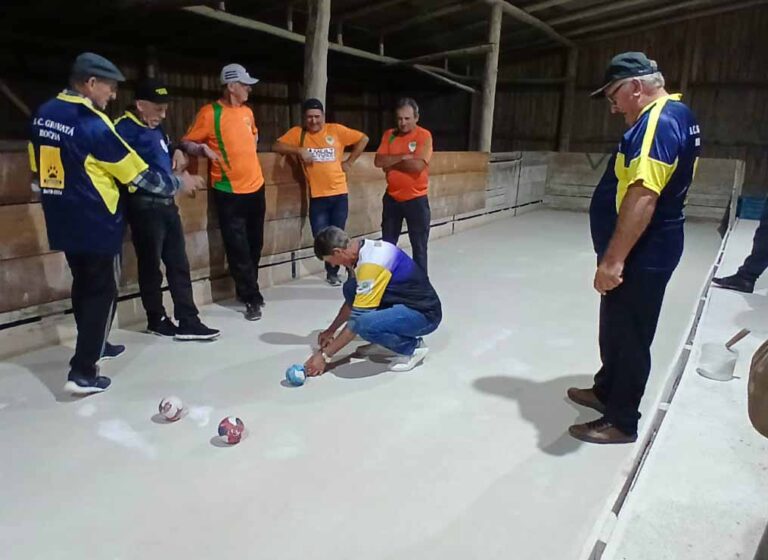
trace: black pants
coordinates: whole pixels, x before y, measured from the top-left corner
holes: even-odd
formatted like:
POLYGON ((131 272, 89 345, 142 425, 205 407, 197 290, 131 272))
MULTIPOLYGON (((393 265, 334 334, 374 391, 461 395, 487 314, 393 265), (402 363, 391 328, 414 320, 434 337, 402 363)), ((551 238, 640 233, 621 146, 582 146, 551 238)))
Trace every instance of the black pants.
POLYGON ((266 208, 265 189, 263 185, 257 192, 246 194, 233 194, 214 189, 219 221, 230 272, 234 280, 238 299, 244 302, 257 304, 263 302, 258 283, 258 269, 261 256, 266 208))
POLYGON ((751 251, 738 271, 738 275, 755 283, 759 277, 763 274, 768 267, 768 200, 766 202, 759 225, 754 235, 752 249, 751 251))
MULTIPOLYGON (((329 226, 335 226, 342 229, 345 229, 348 213, 348 194, 314 198, 310 198, 309 211, 309 218, 313 235, 315 238, 320 231, 329 226)), ((326 263, 325 268, 327 273, 334 274, 338 274, 339 268, 326 263)))
POLYGON ((386 193, 383 198, 382 227, 382 239, 396 245, 401 232, 403 219, 405 219, 412 250, 413 260, 428 274, 427 246, 430 228, 431 214, 428 197, 424 196, 402 202, 397 201, 386 193))
POLYGON ((174 315, 181 324, 198 322, 198 310, 194 304, 189 265, 186 253, 184 233, 177 206, 172 198, 162 198, 131 194, 128 199, 128 217, 131 228, 132 238, 137 257, 139 286, 141 298, 150 325, 157 323, 167 315, 162 300, 162 274, 160 263, 164 264, 170 292, 174 303, 174 315))
POLYGON ((97 363, 102 354, 113 319, 117 300, 117 289, 120 273, 120 255, 114 255, 65 253, 73 278, 71 298, 77 329, 76 352, 70 362, 71 371, 84 377, 95 378, 98 372, 97 363))
POLYGON ((635 434, 640 416, 639 407, 651 369, 651 355, 650 350, 654 337, 666 287, 673 271, 655 271, 644 269, 626 269, 622 284, 601 298, 600 313, 599 341, 602 366, 594 379, 594 390, 596 395, 606 406, 605 418, 626 434, 635 434))

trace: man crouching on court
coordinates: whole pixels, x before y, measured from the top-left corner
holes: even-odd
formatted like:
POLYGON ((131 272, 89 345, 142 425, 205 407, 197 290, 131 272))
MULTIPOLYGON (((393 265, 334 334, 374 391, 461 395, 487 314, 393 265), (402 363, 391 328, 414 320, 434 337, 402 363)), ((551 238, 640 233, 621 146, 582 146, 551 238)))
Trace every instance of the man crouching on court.
POLYGON ((308 376, 322 375, 334 356, 358 335, 373 345, 379 345, 397 354, 390 363, 390 371, 410 371, 424 360, 428 350, 421 337, 435 331, 442 319, 441 302, 425 273, 406 253, 391 243, 365 239, 353 240, 341 229, 331 226, 319 232, 315 239, 314 248, 316 257, 333 266, 345 266, 349 271, 343 290, 345 300, 333 323, 318 336, 319 349, 305 362, 305 370, 308 376), (342 325, 346 326, 337 334, 342 325))

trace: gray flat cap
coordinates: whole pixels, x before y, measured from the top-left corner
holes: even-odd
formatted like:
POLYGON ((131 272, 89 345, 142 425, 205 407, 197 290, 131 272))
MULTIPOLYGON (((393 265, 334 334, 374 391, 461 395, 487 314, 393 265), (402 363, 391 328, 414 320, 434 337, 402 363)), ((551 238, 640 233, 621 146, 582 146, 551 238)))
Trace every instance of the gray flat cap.
POLYGON ((115 80, 119 82, 125 81, 126 79, 119 69, 109 60, 97 54, 89 52, 79 54, 73 64, 71 71, 72 75, 95 77, 115 80))

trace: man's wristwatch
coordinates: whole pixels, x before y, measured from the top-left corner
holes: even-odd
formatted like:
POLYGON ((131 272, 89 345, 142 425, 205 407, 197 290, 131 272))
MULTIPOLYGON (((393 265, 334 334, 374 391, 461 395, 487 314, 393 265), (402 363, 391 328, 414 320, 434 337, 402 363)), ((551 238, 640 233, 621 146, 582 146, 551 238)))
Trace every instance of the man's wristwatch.
POLYGON ((326 364, 328 364, 332 361, 332 357, 326 354, 324 350, 321 350, 321 356, 326 364))

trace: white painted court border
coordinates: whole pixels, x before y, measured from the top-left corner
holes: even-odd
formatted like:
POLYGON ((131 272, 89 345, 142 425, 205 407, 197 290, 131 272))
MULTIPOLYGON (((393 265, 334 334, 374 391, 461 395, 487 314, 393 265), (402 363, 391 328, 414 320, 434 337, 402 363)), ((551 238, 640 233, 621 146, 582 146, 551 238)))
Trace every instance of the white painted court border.
MULTIPOLYGON (((223 331, 221 340, 208 344, 175 343, 128 330, 116 331, 111 340, 128 345, 127 355, 104 366, 115 383, 108 393, 77 402, 60 395, 71 348, 51 347, 8 360, 0 366, 0 474, 4 488, 0 509, 0 545, 9 558, 158 558, 172 554, 192 558, 461 558, 578 558, 631 468, 636 446, 597 447, 578 442, 565 434, 569 424, 592 419, 595 414, 565 401, 567 386, 587 384, 598 364, 596 339, 598 299, 591 287, 594 262, 585 214, 537 211, 434 241, 430 250, 431 275, 444 304, 445 322, 428 341, 431 351, 425 364, 408 374, 389 374, 384 363, 353 360, 299 389, 281 384, 285 367, 306 358, 311 337, 331 320, 340 303, 339 293, 315 278, 300 280, 265 290, 268 302, 262 322, 248 323, 228 304, 203 307, 203 320, 223 331), (243 418, 249 433, 240 445, 227 449, 215 443, 216 423, 227 414, 243 418), (160 399, 175 393, 189 406, 189 416, 168 426, 152 421, 160 399)), ((717 254, 719 242, 713 223, 688 223, 685 257, 669 288, 654 350, 654 370, 643 407, 652 406, 696 305, 699 288, 717 254)))

